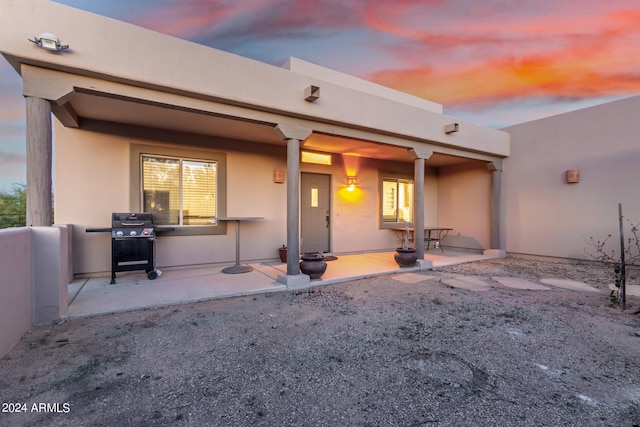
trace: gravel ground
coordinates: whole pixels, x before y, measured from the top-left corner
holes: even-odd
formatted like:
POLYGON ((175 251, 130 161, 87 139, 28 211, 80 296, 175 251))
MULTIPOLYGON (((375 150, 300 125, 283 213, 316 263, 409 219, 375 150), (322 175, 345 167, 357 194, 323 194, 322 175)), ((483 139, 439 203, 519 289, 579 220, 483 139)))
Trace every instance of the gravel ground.
POLYGON ((0 362, 0 426, 246 426, 635 426, 640 424, 640 321, 636 312, 640 301, 630 298, 625 313, 608 306, 609 271, 598 266, 545 262, 510 258, 445 268, 439 270, 371 278, 295 292, 285 292, 213 301, 74 320, 35 328, 0 362), (596 293, 563 290, 529 291, 509 289, 491 280, 493 276, 519 277, 534 281, 549 277, 581 280, 603 291, 596 293), (473 275, 493 285, 488 292, 475 292, 448 287, 442 281, 457 275, 473 275))

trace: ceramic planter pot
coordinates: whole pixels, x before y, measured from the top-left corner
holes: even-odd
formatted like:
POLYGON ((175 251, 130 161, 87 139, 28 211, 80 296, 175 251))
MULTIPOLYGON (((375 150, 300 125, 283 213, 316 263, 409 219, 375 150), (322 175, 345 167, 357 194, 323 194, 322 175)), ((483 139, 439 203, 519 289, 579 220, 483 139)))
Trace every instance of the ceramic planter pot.
POLYGON ((283 245, 280 249, 279 247, 279 257, 281 262, 286 263, 287 261, 287 250, 286 246, 283 245))
POLYGON ((309 275, 311 279, 317 279, 321 277, 324 273, 326 271, 327 265, 326 261, 322 255, 318 253, 305 253, 301 258, 300 269, 303 274, 309 275))
POLYGON ((401 267, 407 267, 414 266, 417 260, 417 256, 415 248, 411 248, 405 249, 401 248, 397 248, 395 253, 394 258, 397 264, 401 267))

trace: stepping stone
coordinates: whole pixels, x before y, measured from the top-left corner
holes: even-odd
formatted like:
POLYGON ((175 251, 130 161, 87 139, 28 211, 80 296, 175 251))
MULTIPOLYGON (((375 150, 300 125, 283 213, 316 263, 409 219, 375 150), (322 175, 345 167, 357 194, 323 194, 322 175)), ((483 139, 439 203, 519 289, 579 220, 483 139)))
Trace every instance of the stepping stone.
POLYGON ((493 280, 497 282, 506 287, 515 289, 528 290, 552 290, 549 287, 523 279, 519 278, 509 277, 492 277, 493 280))
POLYGON ((393 275, 393 279, 406 283, 418 283, 427 280, 433 279, 435 276, 426 276, 422 274, 412 273, 404 273, 400 274, 393 275))
POLYGON ((484 281, 478 278, 469 276, 457 276, 452 278, 443 279, 442 282, 452 287, 464 289, 472 291, 487 291, 492 287, 484 281))
POLYGON ((593 292, 600 292, 599 290, 584 283, 576 281, 564 279, 546 278, 540 280, 542 283, 566 289, 593 292))

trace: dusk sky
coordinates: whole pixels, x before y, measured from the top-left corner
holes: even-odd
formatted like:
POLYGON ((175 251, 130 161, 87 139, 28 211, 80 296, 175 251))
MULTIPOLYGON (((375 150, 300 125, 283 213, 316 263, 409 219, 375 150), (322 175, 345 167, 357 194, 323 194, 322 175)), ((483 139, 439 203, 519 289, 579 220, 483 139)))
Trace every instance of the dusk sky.
MULTIPOLYGON (((640 93, 640 3, 636 0, 244 0, 58 0, 57 2, 267 63, 279 66, 292 56, 366 79, 443 104, 445 114, 496 128, 581 108, 640 93)), ((4 59, 0 59, 0 191, 7 190, 15 183, 25 183, 25 117, 20 78, 4 59)))

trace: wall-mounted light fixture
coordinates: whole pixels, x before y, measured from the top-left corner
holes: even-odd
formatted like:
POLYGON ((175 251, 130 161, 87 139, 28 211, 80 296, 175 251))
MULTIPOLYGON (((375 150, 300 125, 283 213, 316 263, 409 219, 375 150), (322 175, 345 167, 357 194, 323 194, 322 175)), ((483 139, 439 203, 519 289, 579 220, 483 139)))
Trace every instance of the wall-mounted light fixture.
POLYGON ((347 190, 350 191, 354 191, 354 190, 357 186, 357 178, 354 176, 350 176, 348 177, 347 178, 347 190))
POLYGON ((454 133, 459 131, 459 124, 457 123, 453 123, 445 125, 444 130, 446 134, 454 133))
POLYGON ((50 51, 60 51, 69 48, 69 44, 65 42, 61 42, 54 34, 50 33, 43 33, 40 38, 33 36, 26 38, 37 46, 50 51))
POLYGON ((571 169, 566 171, 566 182, 569 183, 579 183, 580 181, 580 170, 578 169, 571 169))
POLYGON ((285 179, 285 171, 280 169, 277 169, 273 171, 273 182, 276 183, 284 183, 285 179))
POLYGON ((317 86, 311 85, 305 89, 305 100, 309 102, 313 102, 319 98, 320 96, 320 88, 317 86))

